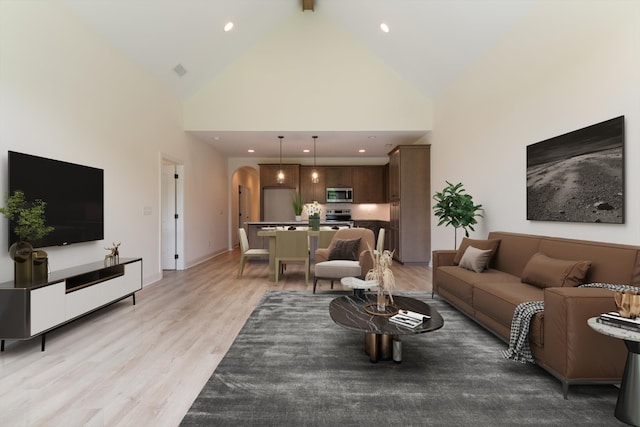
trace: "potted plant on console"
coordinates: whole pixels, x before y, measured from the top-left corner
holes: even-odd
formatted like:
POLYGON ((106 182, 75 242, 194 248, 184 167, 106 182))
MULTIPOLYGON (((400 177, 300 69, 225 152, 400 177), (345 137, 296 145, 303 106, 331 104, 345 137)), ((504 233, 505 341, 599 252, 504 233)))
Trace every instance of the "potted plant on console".
POLYGON ((55 228, 46 225, 45 216, 46 201, 38 199, 32 202, 27 201, 22 191, 16 190, 13 194, 7 197, 6 207, 0 207, 0 212, 15 224, 14 231, 19 240, 11 245, 9 253, 15 263, 14 278, 15 285, 29 285, 34 280, 46 279, 47 271, 47 254, 43 251, 34 252, 32 243, 52 232, 55 228), (34 278, 34 264, 37 272, 34 278))

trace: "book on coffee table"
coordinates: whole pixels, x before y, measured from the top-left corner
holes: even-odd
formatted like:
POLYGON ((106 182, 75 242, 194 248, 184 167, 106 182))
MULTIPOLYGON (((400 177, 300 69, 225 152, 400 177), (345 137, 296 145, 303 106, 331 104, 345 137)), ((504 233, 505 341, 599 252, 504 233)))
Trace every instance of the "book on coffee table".
POLYGON ((413 329, 422 324, 430 319, 430 316, 408 310, 400 309, 397 314, 389 318, 389 321, 395 324, 413 329))
POLYGON ((622 317, 619 313, 616 312, 602 313, 597 320, 600 323, 608 325, 622 328, 638 332, 640 332, 640 318, 636 318, 634 319, 622 317))

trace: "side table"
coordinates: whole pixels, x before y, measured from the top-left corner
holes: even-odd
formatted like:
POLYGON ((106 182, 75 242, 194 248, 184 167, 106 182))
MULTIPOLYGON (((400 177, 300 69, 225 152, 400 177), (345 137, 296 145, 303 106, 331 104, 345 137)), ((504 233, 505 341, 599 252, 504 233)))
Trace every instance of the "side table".
POLYGON ((640 332, 637 332, 600 323, 597 322, 597 317, 588 319, 588 323, 591 328, 600 333, 605 335, 624 340, 628 350, 627 359, 615 411, 616 418, 628 424, 636 426, 640 426, 640 391, 640 332))

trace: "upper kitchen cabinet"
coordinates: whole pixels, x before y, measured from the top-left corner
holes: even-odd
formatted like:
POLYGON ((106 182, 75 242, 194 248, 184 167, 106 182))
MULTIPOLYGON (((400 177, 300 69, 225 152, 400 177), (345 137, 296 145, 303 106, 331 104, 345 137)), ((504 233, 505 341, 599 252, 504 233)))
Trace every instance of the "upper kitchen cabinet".
POLYGON ((326 203, 326 173, 323 167, 314 167, 318 170, 319 176, 318 183, 313 183, 311 175, 314 168, 313 166, 300 166, 300 193, 306 204, 313 201, 318 201, 318 203, 322 204, 326 203))
POLYGON ((396 251, 394 255, 401 263, 425 263, 430 261, 430 220, 431 216, 430 177, 430 145, 402 145, 395 148, 389 155, 390 220, 390 229, 391 235, 390 248, 396 251))
POLYGON ((386 203, 386 196, 385 166, 356 166, 352 168, 352 182, 354 203, 386 203))
POLYGON ((261 189, 266 188, 272 188, 277 187, 299 189, 299 175, 300 165, 296 164, 283 164, 281 165, 285 175, 284 183, 280 184, 277 181, 277 173, 280 168, 280 164, 259 164, 260 168, 260 185, 261 189))
POLYGON ((352 180, 352 166, 332 166, 330 167, 326 167, 324 168, 326 176, 326 188, 352 188, 353 185, 352 180))

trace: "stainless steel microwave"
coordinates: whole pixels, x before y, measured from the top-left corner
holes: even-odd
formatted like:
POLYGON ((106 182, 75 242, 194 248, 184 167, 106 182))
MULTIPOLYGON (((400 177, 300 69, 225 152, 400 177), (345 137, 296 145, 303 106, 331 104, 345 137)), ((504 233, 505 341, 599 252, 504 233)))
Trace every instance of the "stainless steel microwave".
POLYGON ((326 188, 326 203, 349 203, 353 202, 353 188, 326 188))

